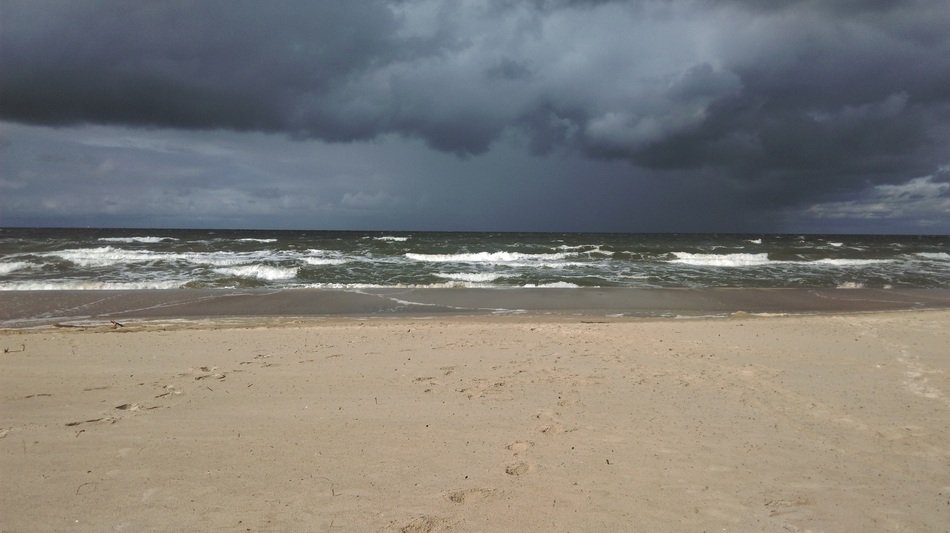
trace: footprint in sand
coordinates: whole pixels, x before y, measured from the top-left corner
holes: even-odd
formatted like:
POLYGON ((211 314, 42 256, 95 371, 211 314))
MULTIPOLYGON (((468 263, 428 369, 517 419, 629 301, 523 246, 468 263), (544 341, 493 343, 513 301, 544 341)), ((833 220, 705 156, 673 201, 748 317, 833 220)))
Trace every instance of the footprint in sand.
POLYGON ((406 525, 398 530, 402 533, 429 533, 447 528, 448 522, 443 518, 431 516, 421 516, 412 520, 406 525))
POLYGON ((182 391, 173 385, 164 385, 162 388, 163 392, 155 396, 156 399, 171 396, 177 395, 181 395, 182 391))
POLYGON ((517 455, 526 451, 530 448, 534 446, 534 441, 514 441, 506 446, 506 450, 507 449, 513 452, 517 457, 517 455))
POLYGON ((520 476, 525 474, 529 472, 532 468, 525 462, 517 462, 509 465, 505 468, 506 474, 513 476, 520 476))
POLYGON ((460 504, 466 503, 470 503, 484 500, 492 496, 496 492, 495 489, 479 488, 471 488, 450 492, 445 496, 452 502, 460 504))
POLYGON ((68 427, 78 426, 78 425, 102 422, 103 423, 109 423, 113 424, 120 420, 116 417, 109 416, 92 419, 86 419, 88 420, 70 422, 65 424, 68 427))
POLYGON ((769 517, 782 522, 787 530, 792 524, 789 522, 800 522, 808 520, 814 515, 809 507, 813 502, 806 497, 799 496, 786 499, 770 499, 765 502, 765 506, 769 511, 769 517))
POLYGON ((555 415, 549 411, 542 411, 535 415, 536 419, 543 423, 538 427, 538 431, 544 434, 554 434, 561 433, 565 430, 563 426, 555 415))

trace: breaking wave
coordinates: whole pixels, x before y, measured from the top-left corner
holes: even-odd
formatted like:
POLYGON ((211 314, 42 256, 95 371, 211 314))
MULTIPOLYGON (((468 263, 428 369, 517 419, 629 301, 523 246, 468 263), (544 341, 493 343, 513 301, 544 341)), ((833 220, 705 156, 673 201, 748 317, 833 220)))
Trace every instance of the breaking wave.
POLYGON ((767 253, 760 253, 750 254, 746 253, 724 254, 698 254, 682 252, 672 252, 676 258, 668 262, 699 266, 728 267, 753 267, 775 265, 809 265, 843 267, 854 267, 893 262, 892 260, 874 259, 842 259, 826 258, 809 261, 805 260, 794 261, 780 260, 770 260, 767 253))
POLYGON ((32 264, 25 262, 21 262, 10 262, 0 263, 0 275, 5 275, 17 270, 29 268, 32 264))
POLYGON ((671 263, 678 263, 696 266, 738 267, 761 266, 771 264, 767 253, 757 253, 751 254, 747 253, 725 254, 699 254, 683 252, 673 252, 675 259, 670 260, 671 263))
POLYGON ((213 269, 215 272, 223 275, 256 279, 263 280, 284 280, 296 278, 299 268, 280 267, 265 265, 245 265, 240 266, 213 269))
POLYGON ((531 261, 554 261, 566 258, 566 254, 530 254, 515 252, 479 252, 477 253, 441 254, 430 254, 406 253, 405 257, 414 261, 427 262, 452 263, 505 263, 531 261))
POLYGON ((441 278, 464 282, 483 284, 489 283, 503 277, 502 275, 488 272, 483 272, 479 273, 438 273, 435 275, 441 278))
POLYGON ((185 284, 180 281, 168 280, 164 281, 118 282, 104 282, 89 280, 51 280, 47 281, 17 281, 0 283, 0 291, 74 290, 162 290, 182 288, 185 284))
POLYGON ((177 241, 178 239, 170 237, 144 236, 140 237, 103 237, 96 240, 103 242, 122 243, 149 243, 153 244, 156 243, 177 241))

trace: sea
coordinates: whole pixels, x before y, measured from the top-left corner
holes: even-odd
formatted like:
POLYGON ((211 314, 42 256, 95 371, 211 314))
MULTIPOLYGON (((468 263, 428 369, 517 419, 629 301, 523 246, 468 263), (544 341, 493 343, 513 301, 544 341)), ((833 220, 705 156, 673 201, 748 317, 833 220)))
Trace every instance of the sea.
POLYGON ((538 288, 610 287, 663 288, 950 288, 950 236, 740 234, 488 233, 230 230, 0 228, 0 290, 88 290, 348 288, 433 287, 538 288))

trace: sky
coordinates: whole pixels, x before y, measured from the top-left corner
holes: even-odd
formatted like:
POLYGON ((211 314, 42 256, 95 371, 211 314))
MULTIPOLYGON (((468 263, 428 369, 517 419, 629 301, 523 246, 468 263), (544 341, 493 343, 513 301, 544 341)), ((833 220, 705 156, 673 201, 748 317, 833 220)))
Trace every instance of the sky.
POLYGON ((950 234, 950 26, 950 5, 944 0, 358 0, 179 0, 0 0, 0 226, 51 226, 397 230, 950 234))

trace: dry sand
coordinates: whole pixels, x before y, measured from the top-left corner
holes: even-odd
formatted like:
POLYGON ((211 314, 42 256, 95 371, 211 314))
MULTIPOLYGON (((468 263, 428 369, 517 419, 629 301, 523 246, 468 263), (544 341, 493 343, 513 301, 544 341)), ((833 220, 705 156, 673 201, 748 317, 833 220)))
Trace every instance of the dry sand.
POLYGON ((8 531, 63 530, 100 531, 189 530, 272 531, 947 531, 950 519, 950 310, 915 312, 678 320, 600 320, 577 317, 478 317, 273 320, 252 325, 129 323, 124 327, 52 328, 0 331, 0 471, 0 529, 8 531))

